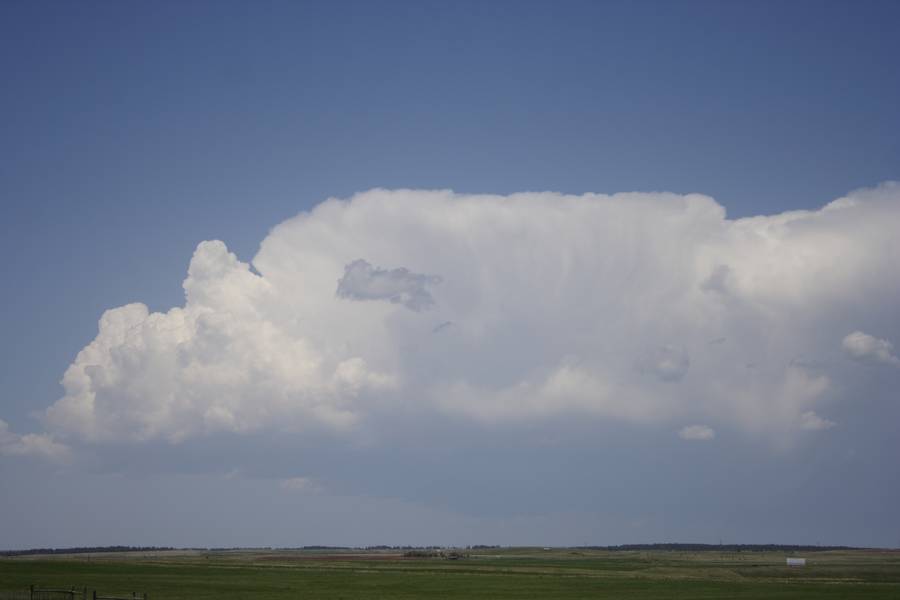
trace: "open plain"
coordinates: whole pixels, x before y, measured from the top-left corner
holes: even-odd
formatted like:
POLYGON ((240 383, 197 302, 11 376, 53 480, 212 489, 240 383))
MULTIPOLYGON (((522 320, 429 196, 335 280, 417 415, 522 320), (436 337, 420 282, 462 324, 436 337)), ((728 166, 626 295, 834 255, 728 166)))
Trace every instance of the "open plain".
POLYGON ((492 548, 466 551, 467 557, 459 559, 407 557, 401 551, 301 550, 142 552, 8 557, 0 559, 0 593, 27 589, 31 586, 96 590, 103 595, 130 596, 132 592, 145 593, 151 600, 272 600, 306 598, 325 599, 514 598, 703 598, 830 599, 847 598, 900 599, 900 551, 856 550, 803 553, 808 561, 804 568, 786 567, 784 552, 752 552, 614 551, 587 549, 492 548))

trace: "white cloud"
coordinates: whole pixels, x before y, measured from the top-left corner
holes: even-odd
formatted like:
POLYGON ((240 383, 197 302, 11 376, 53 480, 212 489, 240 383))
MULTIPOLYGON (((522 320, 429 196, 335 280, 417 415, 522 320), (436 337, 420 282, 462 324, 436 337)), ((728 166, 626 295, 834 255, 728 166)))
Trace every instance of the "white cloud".
POLYGON ((705 425, 689 425, 691 426, 686 426, 679 430, 678 434, 681 439, 692 441, 707 441, 715 438, 715 431, 711 428, 705 425))
POLYGON ((896 366, 900 366, 900 358, 893 354, 893 344, 886 340, 880 339, 860 331, 854 331, 843 339, 842 346, 846 353, 854 359, 864 362, 890 364, 896 366))
POLYGON ((509 196, 465 195, 445 191, 371 190, 344 201, 333 199, 272 229, 253 261, 255 272, 218 241, 200 243, 189 265, 184 305, 157 314, 138 303, 112 309, 102 316, 97 337, 80 352, 63 377, 64 394, 43 417, 49 432, 72 441, 184 440, 219 432, 324 432, 353 436, 368 427, 403 427, 417 419, 457 418, 504 426, 553 418, 612 420, 636 425, 704 418, 762 435, 792 435, 820 403, 848 390, 831 382, 840 374, 808 370, 793 360, 798 356, 814 358, 862 316, 891 333, 899 327, 895 314, 900 282, 892 257, 900 251, 900 185, 856 192, 819 210, 733 220, 708 196, 663 193, 571 196, 551 193, 526 193, 509 196))
POLYGON ((54 440, 52 435, 44 434, 28 434, 20 435, 13 432, 9 429, 8 423, 0 419, 0 455, 15 456, 29 456, 41 458, 53 462, 68 462, 71 458, 71 451, 69 447, 54 440))
POLYGON ((823 418, 818 415, 813 411, 807 411, 800 415, 800 428, 806 430, 821 430, 828 429, 836 425, 834 422, 823 418))
POLYGON ((199 434, 227 431, 239 433, 274 427, 299 431, 311 425, 340 430, 352 429, 359 417, 351 403, 360 393, 387 390, 395 384, 392 376, 372 370, 365 359, 351 354, 325 354, 293 330, 291 319, 266 315, 281 301, 264 278, 254 274, 219 242, 204 242, 197 247, 185 284, 187 306, 151 315, 143 304, 133 304, 107 311, 101 319, 97 338, 79 353, 62 380, 67 395, 47 410, 46 421, 51 428, 93 441, 165 438, 175 442, 199 434))

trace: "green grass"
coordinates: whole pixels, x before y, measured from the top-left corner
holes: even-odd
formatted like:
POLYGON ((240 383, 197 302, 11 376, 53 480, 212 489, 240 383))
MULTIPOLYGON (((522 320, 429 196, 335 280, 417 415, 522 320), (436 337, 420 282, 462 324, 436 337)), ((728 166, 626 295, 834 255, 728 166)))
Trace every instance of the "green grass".
POLYGON ((369 553, 363 557, 346 554, 299 551, 131 554, 55 557, 24 557, 0 559, 0 591, 26 590, 31 583, 49 587, 88 587, 102 594, 123 595, 135 591, 148 593, 151 600, 203 599, 266 600, 305 598, 315 599, 522 598, 564 599, 569 598, 721 598, 810 599, 865 598, 900 599, 900 553, 859 551, 809 553, 807 568, 786 568, 783 553, 656 552, 615 552, 568 550, 506 549, 474 553, 466 560, 408 559, 381 553, 369 553))

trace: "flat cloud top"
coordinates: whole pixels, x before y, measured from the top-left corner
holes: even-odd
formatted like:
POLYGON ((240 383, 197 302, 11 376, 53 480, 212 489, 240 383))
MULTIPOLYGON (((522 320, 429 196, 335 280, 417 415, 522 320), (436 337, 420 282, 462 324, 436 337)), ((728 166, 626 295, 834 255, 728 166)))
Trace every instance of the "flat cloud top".
MULTIPOLYGON (((810 366, 833 365, 843 352, 890 362, 896 360, 886 339, 845 335, 860 328, 894 340, 900 331, 894 312, 900 289, 896 260, 900 252, 900 186, 888 184, 855 192, 820 209, 729 221, 715 200, 698 194, 640 193, 572 196, 552 193, 525 193, 508 196, 466 195, 448 191, 370 190, 347 200, 332 199, 273 228, 253 260, 254 271, 217 240, 199 244, 189 265, 184 305, 158 314, 137 303, 109 310, 101 318, 97 337, 79 353, 63 377, 65 395, 45 411, 44 422, 53 438, 74 442, 165 440, 174 442, 218 432, 325 432, 348 436, 402 415, 423 419, 455 418, 474 427, 509 427, 550 418, 612 420, 636 426, 703 422, 756 435, 790 437, 828 429, 835 423, 819 413, 846 399, 845 370, 810 366)), ((707 439, 713 428, 681 430, 686 439, 707 439)))

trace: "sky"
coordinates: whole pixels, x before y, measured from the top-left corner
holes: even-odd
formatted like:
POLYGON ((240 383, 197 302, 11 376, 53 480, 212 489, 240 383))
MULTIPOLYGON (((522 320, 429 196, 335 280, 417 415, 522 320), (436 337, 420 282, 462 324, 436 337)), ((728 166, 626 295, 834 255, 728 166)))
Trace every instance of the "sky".
POLYGON ((600 545, 649 542, 799 543, 899 547, 900 375, 900 110, 896 2, 424 2, 8 2, 0 5, 2 268, 0 371, 0 548, 103 545, 262 546, 409 544, 600 545))

